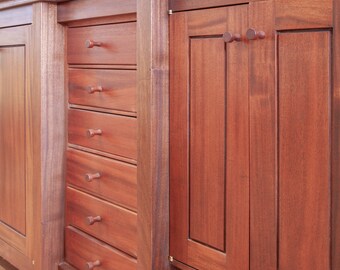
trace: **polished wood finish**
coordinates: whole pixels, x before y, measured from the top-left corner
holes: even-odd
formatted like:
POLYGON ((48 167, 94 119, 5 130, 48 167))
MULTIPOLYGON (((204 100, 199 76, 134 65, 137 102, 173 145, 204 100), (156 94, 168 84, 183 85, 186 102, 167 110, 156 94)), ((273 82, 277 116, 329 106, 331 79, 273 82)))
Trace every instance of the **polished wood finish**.
MULTIPOLYGON (((136 264, 136 260, 102 242, 99 241, 72 227, 66 227, 65 232, 66 260, 78 269, 86 269, 87 263, 92 262, 100 261, 100 267, 97 269, 106 270, 134 270, 137 268, 136 264)), ((67 269, 61 268, 65 270, 67 269)))
POLYGON ((137 245, 136 239, 137 229, 136 225, 137 221, 137 216, 134 212, 124 209, 102 200, 70 187, 68 187, 66 191, 66 225, 72 225, 95 237, 132 256, 137 257, 136 249, 137 245), (101 221, 97 222, 92 225, 88 224, 87 219, 91 217, 101 216, 101 221))
POLYGON ((33 20, 32 15, 33 17, 33 11, 32 6, 29 5, 27 6, 18 7, 13 9, 0 10, 0 28, 7 27, 15 25, 18 25, 31 24, 33 20))
POLYGON ((76 0, 63 3, 58 5, 58 22, 65 22, 81 20, 85 19, 87 20, 100 17, 105 17, 125 14, 136 13, 137 5, 137 0, 114 0, 116 1, 108 0, 101 0, 99 3, 98 0, 76 0))
POLYGON ((133 65, 136 64, 136 23, 132 22, 133 23, 126 23, 107 25, 93 26, 77 28, 68 28, 68 35, 67 50, 68 52, 68 64, 116 64, 120 65, 125 64, 133 65), (101 46, 96 46, 88 49, 86 42, 90 38, 101 43, 101 46))
POLYGON ((133 210, 136 210, 137 206, 137 173, 136 166, 117 161, 80 151, 69 149, 67 153, 67 182, 68 184, 87 191, 92 194, 133 210), (89 173, 97 173, 101 176, 94 179, 92 176, 92 181, 85 179, 89 173))
POLYGON ((170 73, 171 86, 170 91, 170 254, 174 259, 197 269, 249 269, 249 156, 248 65, 248 46, 244 41, 225 45, 223 35, 227 31, 245 33, 248 28, 248 5, 230 7, 178 13, 171 16, 170 73))
POLYGON ((0 0, 0 10, 3 9, 7 9, 19 6, 27 5, 42 2, 47 2, 56 3, 66 1, 70 1, 68 0, 0 0))
POLYGON ((0 221, 23 235, 26 235, 26 180, 25 176, 26 160, 26 147, 25 134, 26 130, 25 115, 27 111, 25 108, 25 92, 26 88, 25 83, 25 50, 24 46, 18 46, 14 47, 0 47, 0 64, 1 62, 0 75, 1 80, 0 87, 0 128, 3 132, 0 132, 0 145, 1 149, 0 156, 0 169, 1 173, 0 190, 0 221))
POLYGON ((332 19, 333 5, 333 0, 318 0, 314 1, 304 0, 275 0, 275 10, 276 16, 275 21, 276 29, 281 30, 296 29, 323 28, 327 28, 332 27, 333 23, 332 19))
POLYGON ((91 148, 136 160, 136 140, 137 142, 136 127, 137 123, 135 118, 84 111, 69 109, 68 134, 68 139, 69 143, 91 148), (91 137, 88 136, 88 131, 91 130, 101 130, 102 134, 91 137))
POLYGON ((137 77, 138 89, 137 105, 138 115, 138 264, 137 269, 141 270, 150 269, 160 269, 165 270, 169 269, 169 187, 168 173, 169 167, 168 145, 169 139, 169 109, 169 50, 168 15, 168 0, 159 1, 137 0, 137 11, 138 67, 137 77))
POLYGON ((278 89, 279 125, 279 195, 279 268, 283 270, 296 269, 309 269, 322 270, 329 269, 330 247, 329 237, 330 219, 330 145, 330 88, 331 84, 330 59, 330 31, 306 32, 280 34, 278 40, 279 85, 278 89))
POLYGON ((193 0, 170 0, 169 3, 170 9, 174 11, 181 11, 197 9, 209 8, 225 6, 229 5, 242 4, 246 4, 249 2, 256 1, 260 1, 258 0, 199 0, 201 1, 193 0))
POLYGON ((250 117, 250 231, 250 269, 255 270, 277 270, 277 173, 276 168, 277 160, 276 143, 277 145, 276 135, 276 99, 275 56, 275 37, 274 25, 275 21, 274 12, 274 4, 271 0, 261 2, 252 2, 249 7, 249 25, 266 33, 266 38, 262 40, 255 40, 249 41, 250 67, 249 65, 250 117))
POLYGON ((87 69, 69 69, 69 103, 74 104, 97 107, 118 110, 136 112, 136 71, 132 70, 109 70, 87 69), (93 87, 101 88, 101 91, 97 90, 92 90, 93 87))
POLYGON ((332 197, 331 204, 332 210, 331 214, 332 218, 331 231, 331 262, 332 270, 336 269, 340 269, 340 192, 340 120, 340 59, 340 0, 334 0, 333 3, 334 7, 333 18, 333 36, 332 43, 333 41, 332 58, 332 81, 333 85, 332 98, 332 132, 331 136, 332 142, 331 146, 332 150, 331 177, 332 197))

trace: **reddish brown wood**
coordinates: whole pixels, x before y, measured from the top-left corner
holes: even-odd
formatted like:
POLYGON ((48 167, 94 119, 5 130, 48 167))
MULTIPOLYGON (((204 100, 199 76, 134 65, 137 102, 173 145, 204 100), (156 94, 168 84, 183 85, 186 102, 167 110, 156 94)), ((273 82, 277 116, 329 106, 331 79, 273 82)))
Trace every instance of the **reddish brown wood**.
POLYGON ((305 270, 309 269, 322 270, 330 269, 330 184, 330 88, 330 32, 324 31, 320 32, 305 32, 280 34, 278 39, 279 89, 279 177, 279 268, 283 270, 298 269, 305 270))
POLYGON ((4 78, 0 82, 0 150, 0 170, 1 174, 0 189, 0 221, 23 235, 27 234, 26 233, 26 175, 25 171, 26 165, 26 142, 25 133, 27 128, 25 118, 25 88, 26 90, 25 81, 26 76, 25 71, 25 50, 24 46, 19 46, 15 47, 0 47, 0 61, 1 65, 0 72, 0 78, 4 78))
POLYGON ((136 64, 136 23, 126 23, 94 26, 75 28, 68 28, 68 41, 67 45, 68 59, 68 64, 129 64, 133 65, 136 64), (101 43, 101 46, 97 46, 88 48, 87 40, 91 39, 101 43))
POLYGON ((277 178, 276 166, 277 162, 276 150, 277 138, 276 113, 275 64, 275 55, 274 4, 272 1, 250 2, 249 10, 250 14, 249 25, 266 33, 266 38, 262 40, 255 40, 249 41, 250 64, 249 68, 250 114, 250 270, 277 270, 277 178))
POLYGON ((66 191, 66 225, 71 225, 78 228, 91 235, 123 251, 132 256, 136 257, 136 248, 137 244, 136 239, 137 229, 136 225, 137 221, 137 214, 96 198, 87 194, 72 188, 68 187, 66 191), (102 220, 91 225, 87 223, 88 217, 92 217, 100 216, 102 220))
POLYGON ((248 28, 247 5, 180 13, 171 16, 170 39, 171 68, 170 73, 171 84, 170 93, 170 254, 174 259, 197 269, 249 269, 249 151, 248 72, 248 48, 246 43, 240 42, 225 45, 222 35, 227 32, 245 33, 248 28), (188 235, 192 236, 193 230, 200 241, 188 239, 188 235), (209 247, 213 243, 217 248, 209 247), (193 208, 188 207, 188 200, 193 208), (190 234, 188 223, 190 219, 190 234), (223 251, 217 250, 222 246, 223 251))
MULTIPOLYGON (((92 262, 100 261, 100 267, 97 269, 110 270, 134 270, 137 268, 137 264, 136 260, 117 250, 106 244, 95 239, 72 227, 67 227, 65 230, 65 243, 66 251, 65 249, 66 260, 71 264, 78 269, 86 269, 87 263, 92 262)), ((70 269, 65 267, 64 269, 70 269)))
POLYGON ((340 165, 339 167, 340 161, 340 45, 340 0, 334 0, 333 24, 334 25, 333 34, 333 55, 332 59, 333 77, 332 107, 332 163, 331 167, 332 179, 331 188, 332 186, 332 213, 331 211, 332 218, 331 239, 332 243, 331 248, 331 258, 332 270, 336 269, 340 269, 340 165))
POLYGON ((109 70, 87 69, 69 69, 69 102, 72 104, 105 108, 110 109, 126 111, 136 112, 136 71, 132 70, 109 70), (93 87, 101 90, 94 93, 92 89, 93 87))
POLYGON ((68 128, 69 132, 68 135, 69 143, 76 144, 98 150, 129 158, 136 159, 136 123, 136 118, 90 112, 70 109, 69 114, 68 128), (103 134, 90 137, 88 135, 88 131, 91 130, 101 130, 103 134))
MULTIPOLYGON (((193 39, 190 43, 190 81, 191 83, 189 91, 190 108, 188 109, 190 117, 188 125, 186 116, 184 119, 183 127, 188 126, 190 134, 189 156, 190 170, 189 186, 190 194, 189 206, 190 220, 189 237, 194 240, 205 244, 220 250, 224 252, 225 246, 225 160, 226 139, 225 114, 226 87, 225 82, 225 48, 224 40, 220 38, 208 38, 204 39, 193 39)), ((172 103, 174 111, 176 109, 176 104, 172 103)), ((176 140, 171 142, 176 144, 176 140)))
POLYGON ((67 183, 82 189, 90 193, 136 211, 137 203, 137 173, 136 166, 117 161, 80 151, 69 149, 67 153, 67 183), (100 173, 100 178, 93 179, 90 183, 86 178, 88 173, 100 173))

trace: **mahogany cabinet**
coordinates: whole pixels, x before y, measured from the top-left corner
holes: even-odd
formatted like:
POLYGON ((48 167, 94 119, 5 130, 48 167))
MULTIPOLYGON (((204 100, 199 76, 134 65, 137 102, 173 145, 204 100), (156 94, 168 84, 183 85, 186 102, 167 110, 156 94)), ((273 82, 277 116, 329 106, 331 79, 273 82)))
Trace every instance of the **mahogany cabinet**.
POLYGON ((19 6, 13 1, 0 1, 0 8, 0 172, 0 256, 7 260, 19 269, 54 269, 63 257, 63 248, 61 244, 63 237, 62 229, 63 217, 62 199, 63 189, 64 117, 64 94, 58 90, 63 81, 63 28, 57 25, 56 15, 57 7, 55 3, 43 3, 39 1, 35 1, 23 6, 19 6))

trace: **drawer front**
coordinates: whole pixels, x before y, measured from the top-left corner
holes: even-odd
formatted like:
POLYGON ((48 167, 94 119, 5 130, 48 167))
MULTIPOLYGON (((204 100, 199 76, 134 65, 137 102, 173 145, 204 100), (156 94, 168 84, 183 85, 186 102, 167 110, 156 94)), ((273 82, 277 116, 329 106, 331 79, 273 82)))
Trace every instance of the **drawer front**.
POLYGON ((68 187, 66 191, 66 225, 71 225, 78 228, 103 241, 135 257, 136 257, 137 241, 137 229, 136 225, 137 221, 137 215, 133 212, 124 209, 75 189, 68 187))
POLYGON ((92 112, 69 109, 68 135, 69 143, 91 148, 116 155, 136 160, 137 152, 137 136, 136 138, 137 127, 136 118, 92 112))
POLYGON ((123 111, 136 112, 136 70, 99 70, 73 69, 69 69, 69 102, 73 104, 97 107, 123 111))
POLYGON ((137 181, 137 171, 136 166, 117 161, 76 150, 70 149, 67 153, 67 183, 85 190, 95 195, 106 199, 135 211, 137 206, 137 193, 136 189, 137 181))
POLYGON ((89 269, 88 265, 99 261, 100 265, 93 269, 100 270, 136 270, 137 266, 136 260, 132 258, 91 237, 71 227, 67 227, 65 230, 65 249, 66 261, 78 269, 89 269))
POLYGON ((95 26, 75 28, 68 28, 68 64, 105 64, 136 65, 136 22, 132 23, 126 23, 106 25, 95 26))

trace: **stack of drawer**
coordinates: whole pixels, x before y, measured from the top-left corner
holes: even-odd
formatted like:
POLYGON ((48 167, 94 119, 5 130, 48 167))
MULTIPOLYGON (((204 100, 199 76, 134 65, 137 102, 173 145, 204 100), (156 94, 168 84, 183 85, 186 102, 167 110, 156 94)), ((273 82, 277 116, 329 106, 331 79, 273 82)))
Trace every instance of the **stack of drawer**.
POLYGON ((65 242, 66 261, 77 269, 99 269, 122 270, 136 269, 137 229, 136 159, 137 153, 136 83, 136 22, 119 23, 68 28, 68 68, 69 91, 68 132, 65 242))

